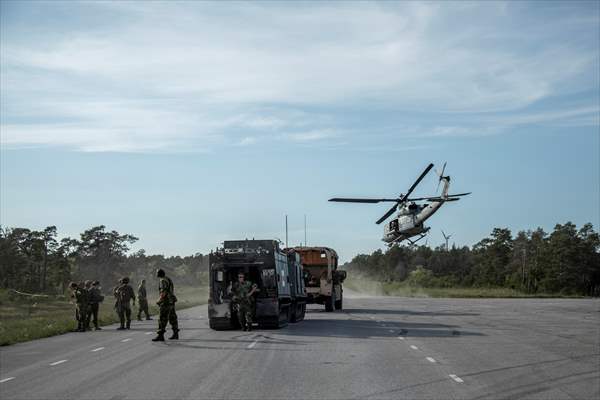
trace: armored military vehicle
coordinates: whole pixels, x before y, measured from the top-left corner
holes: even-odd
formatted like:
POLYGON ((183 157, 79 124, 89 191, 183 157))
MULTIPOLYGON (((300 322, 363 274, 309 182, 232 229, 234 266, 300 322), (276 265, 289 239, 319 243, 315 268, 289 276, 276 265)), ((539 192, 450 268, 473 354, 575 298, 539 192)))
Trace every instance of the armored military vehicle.
POLYGON ((253 321, 258 323, 260 327, 277 328, 285 326, 290 322, 296 322, 304 319, 306 308, 306 296, 300 255, 292 249, 284 250, 280 249, 278 240, 236 240, 234 241, 225 241, 223 248, 211 253, 209 257, 210 290, 208 306, 209 324, 212 329, 221 330, 240 328, 237 316, 233 309, 231 290, 236 283, 239 271, 245 273, 247 280, 258 286, 259 291, 253 295, 254 299, 253 306, 254 310, 253 321))
POLYGON ((307 303, 312 304, 312 303, 323 304, 326 311, 341 310, 343 306, 343 291, 342 284, 346 277, 346 271, 338 270, 338 258, 337 253, 333 249, 326 247, 294 247, 295 252, 299 253, 304 272, 304 282, 306 287, 307 299, 307 303))

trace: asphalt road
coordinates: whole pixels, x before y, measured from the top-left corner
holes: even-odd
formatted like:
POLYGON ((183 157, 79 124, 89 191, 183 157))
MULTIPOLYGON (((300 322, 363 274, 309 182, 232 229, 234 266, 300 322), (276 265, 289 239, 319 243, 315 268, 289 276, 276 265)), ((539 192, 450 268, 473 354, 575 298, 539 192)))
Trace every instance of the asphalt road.
POLYGON ((600 399, 600 300, 540 299, 426 299, 383 297, 346 298, 344 312, 326 313, 318 306, 311 306, 305 321, 277 330, 215 332, 208 328, 205 305, 180 312, 181 340, 162 343, 151 342, 156 321, 134 323, 131 331, 116 331, 114 325, 98 332, 74 333, 0 348, 0 399, 170 399, 185 398, 204 399, 477 399, 481 398, 600 399))

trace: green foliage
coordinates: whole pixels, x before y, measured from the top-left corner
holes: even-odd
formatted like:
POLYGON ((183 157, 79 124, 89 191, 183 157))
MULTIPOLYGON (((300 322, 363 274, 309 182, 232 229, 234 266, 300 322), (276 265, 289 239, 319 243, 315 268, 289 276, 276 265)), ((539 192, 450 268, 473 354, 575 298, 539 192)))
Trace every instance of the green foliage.
POLYGON ((435 286, 435 278, 431 270, 426 269, 422 266, 418 265, 414 270, 410 272, 408 277, 407 282, 409 286, 424 287, 431 287, 435 286))
MULTIPOLYGON (((0 289, 0 342, 0 346, 56 335, 72 331, 76 326, 74 318, 74 306, 63 296, 34 297, 16 294, 7 290, 0 289)), ((175 287, 178 299, 177 306, 178 310, 206 303, 208 295, 206 284, 200 287, 175 287)), ((114 310, 112 299, 108 296, 100 306, 99 321, 101 325, 108 325, 118 322, 118 316, 114 310)), ((149 291, 149 312, 155 316, 158 312, 158 308, 153 300, 159 296, 156 292, 149 291)), ((137 307, 133 307, 134 317, 137 312, 137 307)))
POLYGON ((399 285, 396 289, 406 294, 416 288, 481 288, 482 293, 491 288, 505 288, 521 295, 532 294, 538 295, 550 293, 566 295, 577 295, 600 296, 600 237, 590 224, 585 224, 579 231, 573 223, 557 224, 550 236, 540 228, 534 231, 521 231, 513 238, 509 229, 495 228, 488 237, 475 244, 472 249, 466 247, 458 248, 454 246, 447 251, 444 245, 434 249, 425 246, 409 247, 394 246, 384 253, 380 249, 369 255, 360 254, 344 266, 350 273, 383 283, 381 290, 386 292, 386 285, 399 285))
POLYGON ((105 230, 105 226, 101 225, 87 230, 81 234, 79 240, 64 238, 58 242, 56 227, 52 226, 40 231, 34 231, 23 228, 0 228, 0 288, 7 288, 34 293, 64 294, 70 281, 98 280, 107 287, 114 286, 121 277, 127 276, 134 282, 153 277, 158 268, 163 268, 176 284, 194 285, 199 284, 208 272, 208 257, 198 254, 186 257, 165 257, 161 255, 146 256, 144 249, 128 256, 130 246, 138 240, 132 235, 105 230))

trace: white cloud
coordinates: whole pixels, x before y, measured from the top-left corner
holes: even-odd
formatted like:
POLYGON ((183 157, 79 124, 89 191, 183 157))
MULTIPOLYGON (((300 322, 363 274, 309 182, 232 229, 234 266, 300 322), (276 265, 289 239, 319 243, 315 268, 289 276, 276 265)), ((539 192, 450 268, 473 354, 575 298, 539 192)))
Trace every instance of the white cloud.
POLYGON ((245 137, 237 144, 240 146, 247 146, 255 144, 258 142, 258 138, 256 137, 245 137))
POLYGON ((313 130, 302 132, 290 133, 283 135, 283 137, 292 141, 299 142, 303 142, 318 141, 330 138, 338 137, 340 136, 340 132, 328 129, 324 129, 322 130, 313 130))
MULTIPOLYGON (((244 145, 254 144, 259 136, 242 131, 283 132, 282 137, 295 142, 318 141, 335 138, 339 121, 327 115, 327 110, 345 108, 380 109, 465 114, 519 110, 547 97, 589 89, 589 75, 598 65, 598 54, 585 47, 572 46, 570 33, 576 35, 581 29, 581 19, 544 20, 532 14, 525 15, 505 4, 498 7, 435 3, 343 3, 311 5, 268 3, 143 3, 108 3, 93 4, 130 19, 109 29, 72 31, 51 42, 37 40, 15 43, 2 39, 2 81, 3 91, 2 144, 61 144, 78 148, 120 151, 169 149, 193 143, 200 148, 229 143, 244 145), (35 121, 21 125, 10 121, 19 113, 35 121), (48 114, 67 122, 59 126, 42 121, 48 114)), ((471 128, 461 123, 435 127, 429 134, 446 136, 470 134, 471 128)), ((73 15, 92 11, 84 4, 74 6, 73 15)), ((535 115, 521 115, 522 122, 537 120, 535 115)), ((570 117, 557 115, 556 121, 570 117)))

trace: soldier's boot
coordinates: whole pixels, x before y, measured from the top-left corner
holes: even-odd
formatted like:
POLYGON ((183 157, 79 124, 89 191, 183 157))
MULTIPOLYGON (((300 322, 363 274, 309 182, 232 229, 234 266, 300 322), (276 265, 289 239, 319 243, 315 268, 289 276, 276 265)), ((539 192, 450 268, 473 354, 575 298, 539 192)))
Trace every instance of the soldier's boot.
POLYGON ((151 340, 155 342, 163 341, 163 342, 165 341, 164 334, 165 333, 158 333, 156 337, 151 340))
POLYGON ((95 331, 102 330, 102 328, 98 325, 96 325, 94 329, 95 331))
POLYGON ((168 338, 171 340, 177 340, 179 339, 179 335, 178 334, 179 330, 177 329, 178 330, 173 330, 173 333, 171 337, 168 338))
POLYGON ((121 322, 120 327, 117 328, 117 330, 125 330, 124 322, 121 322))
POLYGON ((126 324, 126 329, 130 329, 131 321, 132 320, 128 320, 126 324))

